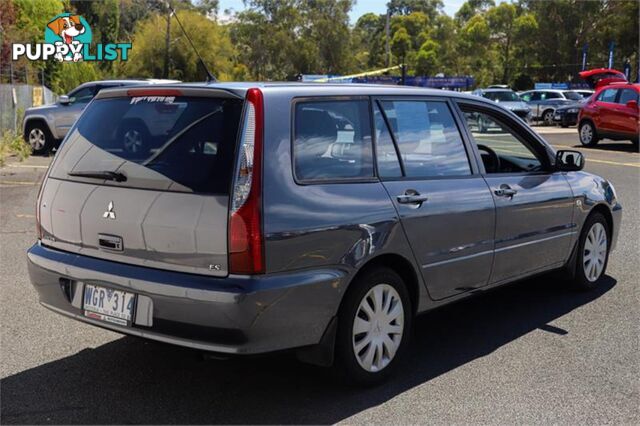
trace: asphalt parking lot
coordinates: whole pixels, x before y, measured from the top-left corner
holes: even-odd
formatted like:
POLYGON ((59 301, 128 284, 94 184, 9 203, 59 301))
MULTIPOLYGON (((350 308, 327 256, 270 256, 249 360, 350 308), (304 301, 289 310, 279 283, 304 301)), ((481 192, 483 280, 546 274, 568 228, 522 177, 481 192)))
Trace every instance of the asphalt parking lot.
MULTIPOLYGON (((0 424, 67 423, 92 424, 133 423, 243 423, 452 424, 535 424, 539 423, 590 424, 640 424, 640 317, 638 256, 640 252, 640 155, 630 142, 604 141, 594 149, 577 148, 587 155, 586 169, 612 181, 625 210, 617 250, 612 254, 605 283, 593 293, 576 293, 566 289, 554 276, 546 275, 494 291, 421 316, 416 323, 413 349, 399 375, 385 385, 371 389, 353 389, 336 383, 324 369, 302 364, 289 355, 222 361, 205 359, 196 351, 126 337, 63 318, 41 307, 28 280, 25 252, 35 239, 34 208, 39 182, 46 170, 48 158, 35 158, 0 169, 0 273, 1 301, 0 424)), ((577 129, 542 129, 548 141, 557 147, 578 147, 577 129)))

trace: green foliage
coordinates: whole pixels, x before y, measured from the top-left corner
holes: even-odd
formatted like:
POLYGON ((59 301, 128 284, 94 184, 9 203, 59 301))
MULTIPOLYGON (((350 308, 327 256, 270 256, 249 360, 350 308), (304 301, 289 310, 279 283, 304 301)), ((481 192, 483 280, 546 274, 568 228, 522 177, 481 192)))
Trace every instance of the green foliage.
MULTIPOLYGON (((14 155, 18 158, 19 161, 23 161, 31 155, 31 148, 29 144, 25 142, 19 130, 13 130, 7 129, 0 136, 0 167, 5 165, 7 157, 14 155)), ((22 109, 18 109, 17 114, 17 120, 20 124, 24 116, 24 112, 22 109)))
MULTIPOLYGON (((134 35, 130 59, 127 63, 122 66, 122 72, 129 76, 153 78, 165 77, 187 81, 204 81, 205 75, 195 53, 180 29, 174 17, 170 17, 169 46, 168 56, 166 56, 167 15, 154 14, 139 24, 134 35), (164 65, 168 58, 168 74, 164 75, 164 65)), ((181 10, 179 14, 179 19, 183 24, 188 23, 185 29, 189 34, 196 48, 213 74, 222 81, 233 79, 236 68, 234 61, 236 53, 226 28, 194 11, 181 10)))
MULTIPOLYGON (((194 43, 215 75, 223 80, 292 80, 300 73, 349 74, 386 67, 388 55, 392 66, 404 61, 410 74, 472 75, 479 86, 495 83, 510 84, 523 90, 536 82, 574 80, 581 67, 582 46, 589 43, 588 68, 606 66, 609 42, 615 42, 615 67, 620 68, 627 58, 633 66, 632 74, 637 76, 639 0, 554 0, 550 1, 528 0, 499 1, 491 0, 466 0, 452 18, 443 13, 443 0, 389 0, 387 14, 366 13, 351 26, 348 16, 356 0, 244 0, 245 10, 235 14, 231 20, 216 21, 219 0, 171 0, 194 43)), ((27 69, 28 82, 38 81, 44 73, 45 84, 60 94, 83 82, 101 78, 168 77, 188 81, 203 81, 204 74, 193 51, 173 18, 168 19, 167 0, 0 0, 0 35, 2 63, 7 65, 11 42, 41 42, 45 25, 54 16, 64 11, 77 12, 88 20, 94 32, 94 43, 133 41, 129 62, 71 63, 19 61, 12 66, 27 69)))

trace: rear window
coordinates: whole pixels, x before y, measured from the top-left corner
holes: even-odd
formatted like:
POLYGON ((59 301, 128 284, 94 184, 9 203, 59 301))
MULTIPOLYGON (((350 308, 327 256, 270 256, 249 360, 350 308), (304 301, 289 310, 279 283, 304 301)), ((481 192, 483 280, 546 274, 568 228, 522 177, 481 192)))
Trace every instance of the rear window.
POLYGON ((148 96, 98 99, 89 106, 61 148, 51 177, 120 186, 186 192, 228 194, 231 180, 236 140, 243 102, 235 99, 221 99, 205 97, 155 97, 148 96), (82 176, 86 172, 102 173, 113 172, 125 175, 127 181, 104 180, 82 176))
POLYGON ((294 151, 295 173, 298 180, 308 181, 341 180, 370 178, 374 177, 372 149, 371 126, 369 112, 369 104, 367 100, 346 100, 344 101, 329 101, 297 102, 295 108, 295 130, 294 151))

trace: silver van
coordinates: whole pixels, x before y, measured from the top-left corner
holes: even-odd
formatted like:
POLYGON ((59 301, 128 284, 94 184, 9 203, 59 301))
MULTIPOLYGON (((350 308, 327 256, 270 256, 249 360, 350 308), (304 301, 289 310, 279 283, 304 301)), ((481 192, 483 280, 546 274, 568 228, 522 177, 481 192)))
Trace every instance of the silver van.
POLYGON ((66 136, 44 180, 37 202, 38 241, 28 251, 29 274, 43 306, 70 318, 118 332, 226 355, 245 355, 292 349, 306 362, 335 367, 353 382, 371 384, 390 376, 408 348, 412 319, 420 313, 516 280, 549 271, 563 271, 577 288, 588 290, 600 284, 619 231, 622 210, 611 182, 582 170, 584 159, 578 151, 555 151, 514 113, 480 97, 435 90, 385 86, 257 83, 215 83, 113 88, 98 93, 66 136), (478 114, 494 125, 482 133, 474 126, 478 114))

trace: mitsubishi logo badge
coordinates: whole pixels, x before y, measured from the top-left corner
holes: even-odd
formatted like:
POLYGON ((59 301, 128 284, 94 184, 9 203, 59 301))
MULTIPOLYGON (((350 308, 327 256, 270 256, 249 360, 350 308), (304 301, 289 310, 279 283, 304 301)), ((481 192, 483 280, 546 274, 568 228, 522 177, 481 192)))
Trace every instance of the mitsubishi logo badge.
POLYGON ((107 209, 108 210, 103 213, 103 218, 115 220, 116 218, 115 212, 113 210, 114 206, 113 201, 110 201, 108 205, 107 209))

